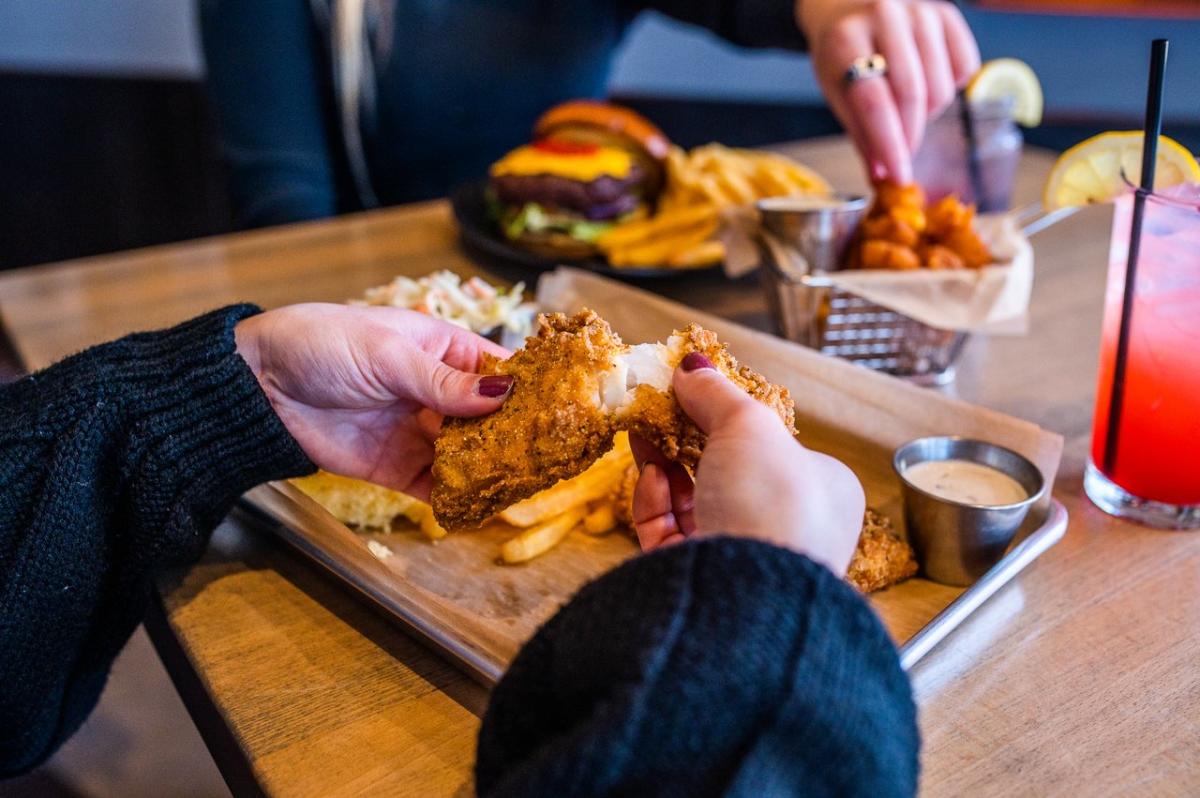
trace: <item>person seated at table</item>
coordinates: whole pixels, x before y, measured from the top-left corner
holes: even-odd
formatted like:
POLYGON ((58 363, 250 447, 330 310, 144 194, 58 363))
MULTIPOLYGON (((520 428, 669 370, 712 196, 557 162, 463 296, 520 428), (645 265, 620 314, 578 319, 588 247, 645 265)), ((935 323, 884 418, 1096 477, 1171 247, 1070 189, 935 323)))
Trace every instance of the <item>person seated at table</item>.
MULTIPOLYGON (((682 407, 709 436, 694 482, 638 442, 641 475, 635 496, 636 532, 647 551, 585 587, 527 643, 493 693, 478 740, 476 783, 480 794, 911 795, 916 789, 918 734, 910 688, 891 642, 867 604, 842 579, 859 533, 864 494, 845 465, 798 445, 775 414, 737 388, 700 356, 687 359, 673 379, 682 407)), ((427 497, 433 438, 442 415, 475 416, 497 409, 511 390, 512 377, 474 374, 482 353, 504 356, 506 350, 448 323, 395 308, 306 305, 265 312, 243 304, 215 311, 168 330, 133 335, 86 351, 0 389, 0 776, 19 774, 43 761, 78 728, 96 703, 114 658, 143 616, 158 570, 197 560, 214 528, 242 492, 259 483, 326 469, 427 497)))
POLYGON ((706 27, 736 44, 810 50, 816 75, 829 104, 861 152, 871 178, 911 182, 911 156, 922 136, 926 119, 942 110, 980 65, 973 35, 956 6, 944 0, 728 0, 637 2, 632 0, 532 2, 381 0, 201 0, 201 21, 210 87, 230 168, 233 207, 239 226, 259 226, 319 218, 354 210, 442 196, 454 185, 480 178, 501 153, 525 142, 539 113, 568 98, 603 96, 614 51, 634 15, 649 7, 706 27))

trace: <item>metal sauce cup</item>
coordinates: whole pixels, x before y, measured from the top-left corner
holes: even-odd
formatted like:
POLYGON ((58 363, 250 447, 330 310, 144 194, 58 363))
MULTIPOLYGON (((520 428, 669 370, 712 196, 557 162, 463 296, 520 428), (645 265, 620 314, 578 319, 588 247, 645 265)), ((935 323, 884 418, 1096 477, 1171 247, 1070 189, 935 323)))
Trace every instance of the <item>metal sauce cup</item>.
POLYGON ((761 216, 764 229, 792 248, 797 258, 782 260, 771 259, 768 265, 784 279, 797 280, 823 272, 840 271, 842 256, 867 208, 867 198, 860 195, 835 195, 828 197, 791 196, 777 197, 760 200, 756 205, 761 216))
POLYGON ((972 585, 1001 559, 1033 505, 1045 491, 1045 481, 1039 469, 1028 459, 1004 447, 978 440, 946 436, 917 439, 901 446, 894 455, 893 466, 901 482, 908 536, 925 575, 936 582, 959 586, 972 585), (959 502, 936 496, 911 484, 904 476, 905 470, 919 462, 962 460, 992 467, 1015 480, 1028 494, 1023 501, 1001 505, 982 505, 959 502))
POLYGON ((867 198, 860 196, 836 195, 832 197, 780 197, 761 200, 756 206, 760 214, 764 234, 761 238, 763 261, 762 284, 776 328, 786 338, 814 348, 819 347, 820 337, 817 323, 822 300, 828 291, 828 283, 821 278, 824 273, 840 270, 842 257, 867 207, 867 198))

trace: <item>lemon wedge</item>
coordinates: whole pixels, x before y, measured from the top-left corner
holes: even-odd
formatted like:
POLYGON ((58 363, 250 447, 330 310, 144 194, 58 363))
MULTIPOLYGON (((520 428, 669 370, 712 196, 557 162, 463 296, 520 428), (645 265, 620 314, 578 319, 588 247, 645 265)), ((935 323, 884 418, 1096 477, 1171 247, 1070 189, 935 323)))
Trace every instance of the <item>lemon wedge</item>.
POLYGON ((1012 117, 1017 123, 1026 127, 1035 127, 1042 122, 1044 100, 1040 83, 1032 68, 1024 62, 1014 58, 1001 58, 986 62, 971 80, 966 89, 966 95, 971 102, 1009 99, 1013 102, 1012 117))
MULTIPOLYGON (((1109 201, 1124 191, 1126 179, 1135 185, 1140 180, 1142 151, 1144 135, 1141 131, 1103 133, 1088 139, 1064 152, 1052 167, 1043 191, 1043 206, 1046 211, 1109 201)), ((1155 188, 1159 189, 1187 182, 1200 182, 1200 165, 1188 150, 1170 137, 1160 136, 1155 175, 1155 188)))

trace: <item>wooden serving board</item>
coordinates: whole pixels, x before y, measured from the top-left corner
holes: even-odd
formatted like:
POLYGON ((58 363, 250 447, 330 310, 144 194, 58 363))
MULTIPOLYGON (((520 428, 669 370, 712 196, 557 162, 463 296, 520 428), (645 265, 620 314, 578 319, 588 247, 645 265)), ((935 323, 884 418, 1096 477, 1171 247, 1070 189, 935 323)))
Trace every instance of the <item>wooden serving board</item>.
MULTIPOLYGON (((415 529, 369 534, 354 532, 289 483, 272 483, 255 489, 245 496, 254 512, 267 518, 285 539, 454 658, 484 683, 493 683, 532 634, 585 583, 637 553, 635 542, 619 531, 600 538, 574 533, 552 551, 524 565, 498 565, 498 549, 511 529, 457 533, 433 544, 415 529), (370 540, 384 545, 391 554, 380 559, 366 546, 370 540)), ((539 284, 539 303, 552 310, 576 310, 580 295, 630 343, 662 339, 693 320, 717 332, 736 355, 793 392, 802 443, 846 461, 863 483, 869 505, 889 517, 902 530, 902 507, 890 457, 898 445, 924 435, 955 434, 984 438, 1029 456, 1052 485, 1062 451, 1062 438, 1032 424, 907 384, 595 275, 562 268, 539 284)), ((916 578, 870 596, 871 603, 900 647, 922 634, 908 665, 1059 536, 1065 528, 1065 513, 1047 497, 1020 534, 1030 543, 994 570, 1003 578, 982 581, 966 591, 916 578)))

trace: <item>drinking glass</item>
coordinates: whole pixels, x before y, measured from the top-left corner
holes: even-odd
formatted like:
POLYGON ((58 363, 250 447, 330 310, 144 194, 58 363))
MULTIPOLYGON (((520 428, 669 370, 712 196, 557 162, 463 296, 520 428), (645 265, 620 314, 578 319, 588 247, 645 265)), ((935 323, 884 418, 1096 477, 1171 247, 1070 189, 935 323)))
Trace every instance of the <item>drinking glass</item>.
POLYGON ((1129 330, 1123 398, 1113 440, 1109 442, 1109 420, 1135 193, 1132 187, 1116 201, 1113 220, 1091 455, 1083 486, 1090 499, 1106 512, 1152 526, 1179 529, 1200 527, 1200 184, 1190 184, 1146 195, 1129 330))
POLYGON ((970 175, 968 146, 960 117, 961 111, 960 100, 955 102, 940 116, 929 123, 920 148, 914 157, 913 166, 915 179, 924 189, 931 202, 952 194, 965 203, 975 203, 980 212, 1006 211, 1010 206, 1014 181, 1024 139, 1011 114, 1011 99, 970 103, 978 155, 983 196, 976 198, 970 175))

